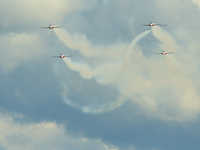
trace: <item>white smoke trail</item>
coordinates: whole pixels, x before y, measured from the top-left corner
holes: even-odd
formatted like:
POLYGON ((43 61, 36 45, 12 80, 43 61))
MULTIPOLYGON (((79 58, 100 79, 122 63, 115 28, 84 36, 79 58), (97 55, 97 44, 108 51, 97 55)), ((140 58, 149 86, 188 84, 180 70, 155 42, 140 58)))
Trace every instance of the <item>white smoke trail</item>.
POLYGON ((119 79, 121 75, 121 71, 120 66, 121 66, 121 62, 117 63, 108 64, 97 67, 97 66, 93 69, 86 64, 73 62, 70 58, 66 58, 68 59, 63 59, 63 60, 66 64, 71 70, 78 71, 80 74, 84 79, 89 79, 94 78, 99 82, 97 83, 104 84, 116 84, 119 79), (113 75, 114 73, 114 77, 113 75))
MULTIPOLYGON (((62 59, 71 70, 73 70, 78 71, 83 78, 86 79, 95 78, 98 82, 100 84, 111 84, 116 85, 118 86, 114 86, 120 91, 119 97, 114 101, 100 106, 95 107, 89 106, 80 106, 77 104, 72 103, 69 99, 65 98, 66 103, 71 106, 80 108, 83 112, 90 113, 99 113, 108 112, 113 110, 121 106, 128 98, 129 97, 132 90, 125 88, 125 89, 121 94, 121 84, 123 85, 127 84, 121 82, 127 82, 127 79, 122 79, 127 77, 124 73, 121 66, 124 62, 123 61, 119 61, 114 63, 109 61, 106 62, 108 63, 100 63, 97 65, 95 65, 94 69, 93 69, 86 64, 78 63, 74 62, 69 58, 65 59, 62 59)), ((97 54, 101 54, 105 52, 102 52, 101 48, 95 47, 94 47, 88 42, 86 38, 75 36, 77 38, 73 39, 71 34, 70 36, 67 32, 63 31, 65 34, 58 32, 56 32, 57 36, 69 47, 74 49, 75 48, 79 49, 79 51, 89 57, 97 57, 97 54), (85 43, 85 46, 83 46, 83 43, 85 43), (78 41, 74 39, 79 39, 78 41)), ((133 48, 137 42, 149 33, 151 31, 145 31, 133 39, 131 43, 129 44, 128 48, 125 54, 125 60, 129 60, 133 48)), ((115 51, 115 55, 117 53, 116 49, 115 51)), ((110 52, 112 52, 112 49, 110 49, 110 52)), ((108 52, 104 53, 107 55, 108 52)), ((120 51, 124 51, 124 49, 123 49, 120 51)), ((122 47, 124 48, 124 46, 120 46, 122 47)))
POLYGON ((88 79, 93 78, 96 74, 95 75, 95 71, 92 70, 88 65, 79 63, 74 63, 70 58, 68 59, 63 59, 63 60, 66 64, 71 70, 74 70, 79 72, 83 78, 88 79))
POLYGON ((69 33, 64 29, 60 29, 58 30, 54 30, 55 33, 62 42, 66 44, 66 46, 70 48, 71 49, 80 50, 82 54, 88 57, 95 56, 93 55, 98 55, 99 50, 95 51, 93 50, 98 48, 95 48, 89 43, 84 35, 77 34, 73 35, 72 35, 69 33))
POLYGON ((152 33, 155 37, 156 38, 161 41, 163 45, 162 46, 162 51, 170 52, 174 52, 176 53, 173 55, 170 55, 170 57, 166 56, 167 64, 168 65, 170 70, 174 72, 175 71, 181 69, 180 67, 181 65, 174 57, 174 55, 178 55, 179 54, 175 54, 178 52, 179 52, 179 48, 174 38, 167 32, 161 29, 161 27, 153 27, 152 29, 152 33))
POLYGON ((128 59, 126 60, 130 59, 130 57, 132 50, 135 45, 135 43, 136 45, 138 41, 148 34, 151 30, 148 30, 140 34, 135 38, 134 38, 130 44, 129 43, 128 49, 126 53, 126 58, 124 59, 128 59))
MULTIPOLYGON (((93 69, 93 71, 88 65, 77 63, 74 62, 69 59, 63 59, 63 60, 70 69, 74 70, 79 72, 83 78, 88 79, 93 78, 93 77, 101 84, 113 84, 119 81, 120 77, 121 70, 118 72, 115 71, 118 70, 119 70, 121 65, 121 63, 117 65, 113 65, 107 68, 102 67, 97 69, 93 69), (114 78, 113 76, 114 73, 114 78)), ((84 105, 84 106, 77 104, 73 103, 71 100, 66 97, 67 92, 63 92, 63 98, 68 105, 73 107, 81 109, 84 113, 102 113, 109 112, 119 107, 127 100, 126 96, 119 96, 115 101, 104 104, 103 104, 96 106, 90 106, 84 105)))
POLYGON ((152 29, 152 33, 154 36, 156 38, 162 42, 164 48, 168 51, 175 51, 175 52, 179 50, 178 45, 177 46, 176 42, 172 36, 167 32, 161 29, 161 27, 153 27, 152 29))
POLYGON ((105 105, 102 107, 97 106, 99 107, 97 108, 91 108, 87 106, 85 106, 81 108, 83 112, 88 113, 104 113, 109 112, 123 105, 123 104, 127 99, 127 97, 125 96, 120 96, 117 98, 118 99, 110 103, 105 105))
POLYGON ((119 42, 114 45, 106 47, 97 47, 92 45, 87 39, 85 35, 77 34, 73 35, 69 33, 64 29, 60 29, 58 30, 54 30, 55 33, 58 38, 68 47, 73 50, 77 50, 82 54, 87 57, 99 57, 114 58, 119 60, 123 55, 123 51, 126 47, 128 45, 120 43, 119 42))
MULTIPOLYGON (((198 90, 198 85, 192 77, 193 75, 197 73, 195 69, 194 71, 188 63, 186 63, 182 64, 183 60, 181 59, 188 55, 180 51, 180 45, 178 45, 176 41, 172 35, 161 28, 159 27, 153 27, 152 30, 153 35, 160 41, 162 42, 162 46, 163 50, 176 52, 172 55, 167 55, 164 57, 168 61, 164 62, 160 62, 165 68, 161 71, 159 73, 157 72, 151 77, 153 77, 152 81, 154 82, 154 86, 155 86, 161 89, 165 89, 166 91, 170 91, 171 89, 171 93, 168 99, 168 105, 172 105, 168 108, 163 107, 163 111, 158 111, 163 113, 161 118, 163 118, 167 120, 171 119, 180 121, 189 119, 188 120, 192 119, 198 115, 199 115, 200 109, 199 111, 200 106, 198 90), (166 80, 159 80, 160 76, 166 80)), ((159 104, 159 99, 155 99, 157 104, 159 104)), ((161 114, 161 113, 159 114, 154 114, 158 116, 161 114)), ((158 92, 157 96, 161 95, 158 92)), ((159 67, 156 68, 162 69, 163 68, 159 67)), ((165 59, 160 59, 160 61, 164 60, 165 59)), ((152 68, 149 69, 152 70, 152 68)))
POLYGON ((126 53, 124 61, 122 66, 123 70, 127 69, 129 65, 130 58, 133 48, 135 45, 135 43, 136 45, 138 41, 148 34, 151 30, 148 30, 140 34, 135 38, 134 38, 130 44, 129 43, 128 49, 126 53))

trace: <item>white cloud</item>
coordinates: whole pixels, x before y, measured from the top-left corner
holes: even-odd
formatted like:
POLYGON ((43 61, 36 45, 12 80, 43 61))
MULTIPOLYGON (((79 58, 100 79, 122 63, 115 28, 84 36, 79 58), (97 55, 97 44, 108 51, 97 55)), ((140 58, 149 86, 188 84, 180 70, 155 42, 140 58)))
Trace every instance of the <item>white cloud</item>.
POLYGON ((1 14, 5 14, 0 16, 2 26, 6 27, 10 26, 13 27, 17 25, 20 25, 24 27, 27 26, 33 26, 30 24, 33 24, 36 28, 37 26, 46 25, 43 23, 54 24, 59 23, 63 20, 63 16, 64 14, 68 14, 74 11, 75 10, 82 10, 86 8, 89 8, 96 3, 96 1, 88 0, 90 1, 84 0, 75 0, 77 1, 71 0, 58 0, 56 1, 52 0, 48 0, 38 1, 40 0, 30 1, 32 2, 24 0, 15 1, 9 0, 1 3, 1 8, 0 10, 1 14))
POLYGON ((44 56, 48 49, 43 42, 42 38, 36 34, 32 34, 32 35, 26 33, 23 33, 19 34, 10 34, 3 36, 0 37, 0 50, 1 54, 0 59, 2 71, 3 73, 7 73, 12 71, 21 64, 23 64, 27 62, 31 62, 33 60, 37 60, 38 57, 41 58, 41 56, 44 56))
POLYGON ((45 122, 30 124, 25 124, 19 123, 14 121, 12 116, 10 115, 0 114, 0 133, 1 131, 0 139, 1 143, 0 144, 1 148, 3 148, 7 150, 28 150, 26 149, 32 150, 36 150, 34 149, 41 150, 46 149, 53 150, 58 149, 63 150, 61 149, 70 150, 94 150, 92 149, 101 150, 118 150, 118 148, 114 146, 110 146, 107 144, 98 139, 89 139, 81 136, 75 136, 71 135, 67 132, 62 124, 58 124, 54 122, 45 122))
POLYGON ((198 0, 190 0, 195 4, 200 8, 200 1, 198 0))

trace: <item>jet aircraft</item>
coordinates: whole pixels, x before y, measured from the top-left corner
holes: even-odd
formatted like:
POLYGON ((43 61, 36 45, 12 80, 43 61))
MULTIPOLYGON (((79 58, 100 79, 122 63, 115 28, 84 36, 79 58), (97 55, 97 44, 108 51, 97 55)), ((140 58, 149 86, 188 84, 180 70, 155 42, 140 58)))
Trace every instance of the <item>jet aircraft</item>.
POLYGON ((153 53, 156 54, 163 54, 161 55, 171 54, 175 52, 168 52, 164 51, 161 53, 153 53))
POLYGON ((153 27, 154 26, 158 26, 163 27, 161 26, 166 26, 168 24, 156 24, 152 22, 148 23, 150 24, 140 25, 143 26, 148 26, 153 27))
POLYGON ((68 57, 72 57, 72 55, 70 55, 66 56, 62 54, 59 56, 53 56, 53 58, 63 58, 68 57))
POLYGON ((41 28, 52 29, 57 28, 61 28, 63 26, 56 26, 50 25, 47 27, 39 27, 41 28))

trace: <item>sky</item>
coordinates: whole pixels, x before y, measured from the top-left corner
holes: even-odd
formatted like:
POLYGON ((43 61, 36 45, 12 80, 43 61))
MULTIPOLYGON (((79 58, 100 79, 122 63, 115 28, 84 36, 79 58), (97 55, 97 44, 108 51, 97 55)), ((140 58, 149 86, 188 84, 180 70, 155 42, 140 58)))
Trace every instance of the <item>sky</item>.
POLYGON ((200 23, 198 19, 200 15, 200 0, 165 0, 161 1, 157 0, 74 0, 48 0, 28 2, 24 0, 9 0, 1 2, 0 9, 0 90, 0 150, 33 150, 54 149, 67 150, 171 150, 198 150, 200 146, 199 142, 200 134, 200 63, 199 59, 200 53, 199 49, 200 45, 200 23), (150 22, 168 25, 161 27, 155 27, 141 26, 150 22), (62 59, 53 57, 61 54, 74 56, 62 59), (39 28, 51 25, 63 27, 54 29, 39 28), (163 51, 175 53, 168 55, 154 55, 163 51))

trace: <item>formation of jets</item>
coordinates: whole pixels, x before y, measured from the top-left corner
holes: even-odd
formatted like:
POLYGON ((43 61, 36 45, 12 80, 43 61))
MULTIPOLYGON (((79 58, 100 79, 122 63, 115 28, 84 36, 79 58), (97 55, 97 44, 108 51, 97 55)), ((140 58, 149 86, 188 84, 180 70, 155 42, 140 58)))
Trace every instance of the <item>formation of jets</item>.
MULTIPOLYGON (((56 26, 50 25, 47 27, 39 27, 41 28, 48 29, 61 28, 63 26, 56 26)), ((70 55, 66 56, 62 54, 59 56, 53 56, 53 58, 60 58, 71 57, 73 55, 70 55)))
MULTIPOLYGON (((63 26, 56 26, 50 25, 47 27, 39 27, 41 28, 48 29, 61 28, 63 26)), ((68 56, 62 54, 59 56, 53 56, 53 58, 59 58, 72 57, 72 55, 68 55, 68 56)))
MULTIPOLYGON (((166 24, 158 24, 151 22, 149 24, 141 25, 142 26, 151 26, 149 27, 159 26, 160 27, 168 25, 166 24)), ((164 51, 160 53, 153 53, 156 54, 163 54, 161 55, 171 54, 175 52, 166 52, 164 51)))
MULTIPOLYGON (((159 26, 160 27, 168 25, 166 24, 158 24, 151 22, 148 24, 140 25, 143 26, 149 26, 150 27, 159 26)), ((60 28, 63 26, 56 26, 50 25, 47 27, 41 27, 39 28, 49 29, 60 28)), ((61 58, 70 57, 73 55, 69 55, 67 56, 62 54, 59 56, 53 56, 53 58, 61 58)), ((153 53, 156 54, 163 54, 161 55, 171 54, 175 52, 168 52, 164 51, 160 53, 153 53)))

